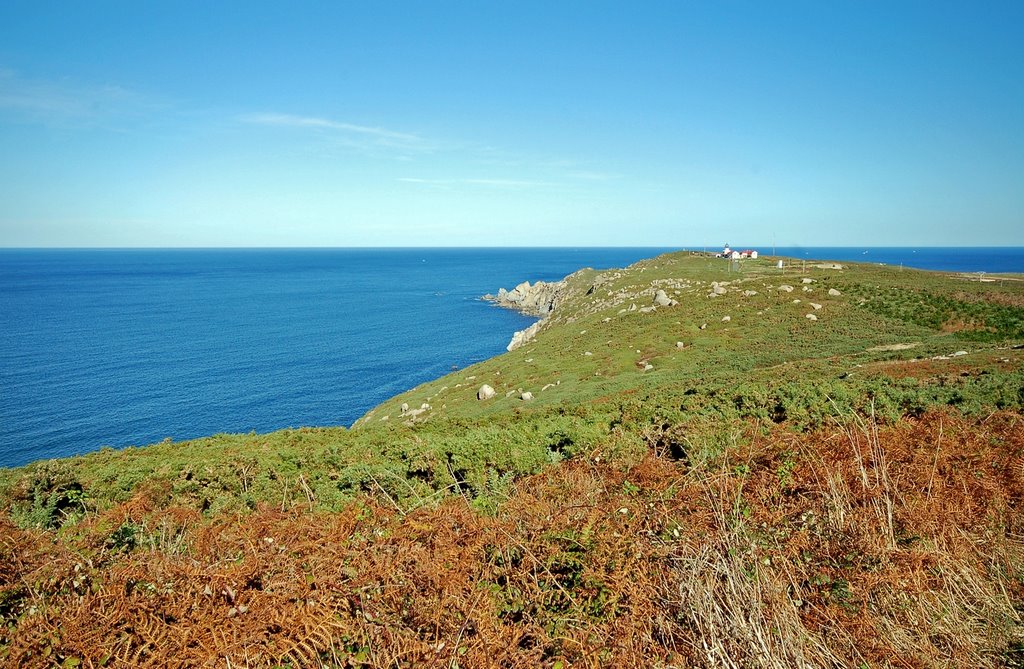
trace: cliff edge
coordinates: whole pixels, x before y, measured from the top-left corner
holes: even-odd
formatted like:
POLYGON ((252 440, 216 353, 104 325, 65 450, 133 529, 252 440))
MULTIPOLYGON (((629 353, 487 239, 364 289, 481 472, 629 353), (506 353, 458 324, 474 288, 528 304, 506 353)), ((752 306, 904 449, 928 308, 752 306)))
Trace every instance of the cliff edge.
POLYGON ((515 332, 506 350, 512 351, 533 339, 545 323, 548 316, 552 314, 567 295, 570 276, 560 281, 554 282, 537 281, 532 284, 528 281, 522 282, 509 291, 501 287, 496 295, 488 294, 483 296, 484 300, 490 301, 501 307, 513 309, 542 319, 523 330, 515 332))

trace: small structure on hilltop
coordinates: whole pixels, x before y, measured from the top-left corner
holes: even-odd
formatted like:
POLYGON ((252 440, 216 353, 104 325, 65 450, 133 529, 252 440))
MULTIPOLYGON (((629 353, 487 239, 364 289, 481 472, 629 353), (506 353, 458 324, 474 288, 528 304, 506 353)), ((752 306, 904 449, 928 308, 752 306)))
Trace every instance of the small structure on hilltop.
POLYGON ((756 259, 759 253, 755 250, 749 250, 737 251, 732 249, 728 243, 726 243, 721 253, 715 255, 718 257, 737 260, 740 259, 756 259))

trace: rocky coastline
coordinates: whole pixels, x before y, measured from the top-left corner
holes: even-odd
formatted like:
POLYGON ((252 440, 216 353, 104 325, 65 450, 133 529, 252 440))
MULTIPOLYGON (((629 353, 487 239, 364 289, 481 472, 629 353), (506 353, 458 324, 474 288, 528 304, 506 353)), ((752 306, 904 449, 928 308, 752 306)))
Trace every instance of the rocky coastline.
POLYGON ((528 280, 521 283, 510 290, 501 287, 496 295, 490 294, 484 295, 482 299, 492 302, 497 306, 516 310, 527 315, 538 317, 542 319, 523 330, 515 332, 506 350, 512 351, 533 339, 567 294, 568 288, 568 278, 555 282, 536 281, 532 285, 528 280))

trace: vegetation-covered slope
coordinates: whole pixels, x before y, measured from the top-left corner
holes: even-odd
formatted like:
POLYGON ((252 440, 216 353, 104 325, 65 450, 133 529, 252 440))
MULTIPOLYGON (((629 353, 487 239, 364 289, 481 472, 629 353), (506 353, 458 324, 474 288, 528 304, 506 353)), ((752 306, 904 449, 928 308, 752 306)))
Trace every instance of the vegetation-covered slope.
POLYGON ((232 435, 95 454, 0 472, 0 490, 7 510, 0 525, 0 655, 12 666, 264 666, 1022 666, 1024 563, 1019 506, 1024 492, 1021 345, 1024 341, 1024 285, 1012 277, 990 281, 878 266, 797 265, 780 272, 771 261, 745 262, 737 273, 725 261, 672 253, 622 270, 573 274, 559 307, 526 346, 404 393, 368 413, 352 428, 311 428, 260 435, 232 435), (649 310, 658 289, 679 304, 649 310), (485 382, 498 392, 491 400, 476 399, 485 382))

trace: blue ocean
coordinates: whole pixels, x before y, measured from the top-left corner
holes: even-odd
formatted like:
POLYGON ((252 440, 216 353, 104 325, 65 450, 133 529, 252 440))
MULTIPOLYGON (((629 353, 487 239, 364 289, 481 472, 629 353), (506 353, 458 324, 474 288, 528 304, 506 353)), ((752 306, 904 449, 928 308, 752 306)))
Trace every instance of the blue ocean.
MULTIPOLYGON (((529 325, 533 319, 481 302, 480 295, 526 280, 557 280, 581 267, 620 267, 671 249, 645 248, 513 249, 431 249, 0 250, 0 466, 17 466, 38 459, 86 453, 106 445, 118 447, 192 438, 223 432, 259 432, 299 426, 348 425, 379 402, 432 378, 503 352, 512 333, 529 325)), ((1024 272, 1024 249, 836 249, 779 247, 776 252, 798 258, 850 260, 956 271, 1024 272)))

